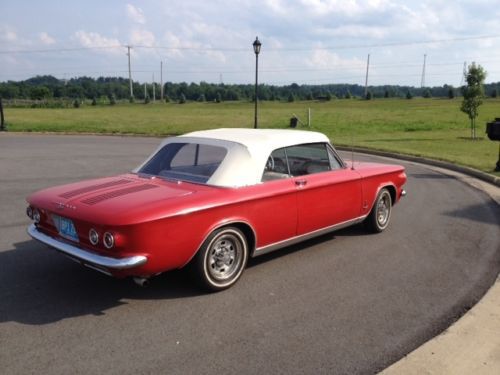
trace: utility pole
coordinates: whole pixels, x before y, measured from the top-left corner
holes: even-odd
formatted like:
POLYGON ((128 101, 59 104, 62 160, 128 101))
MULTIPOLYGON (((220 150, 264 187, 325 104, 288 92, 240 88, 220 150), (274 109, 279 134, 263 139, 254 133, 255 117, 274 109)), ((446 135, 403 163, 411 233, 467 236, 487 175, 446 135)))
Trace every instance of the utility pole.
POLYGON ((152 74, 152 78, 153 94, 153 102, 155 102, 155 86, 154 73, 152 74))
POLYGON ((464 80, 466 76, 467 72, 467 63, 468 62, 464 61, 462 77, 461 78, 460 86, 463 86, 464 84, 464 80))
POLYGON ((133 93, 133 89, 131 73, 131 58, 130 49, 131 49, 130 45, 127 45, 128 66, 129 79, 130 97, 131 98, 135 97, 134 96, 133 93))
POLYGON ((421 88, 424 88, 425 86, 425 82, 426 66, 426 54, 424 54, 424 58, 422 74, 421 79, 421 88))
POLYGON ((367 61, 366 73, 365 84, 365 91, 364 95, 365 99, 366 99, 368 92, 368 80, 369 70, 370 58, 370 54, 368 54, 367 61))
POLYGON ((163 102, 164 91, 163 84, 163 63, 161 60, 160 69, 160 85, 161 85, 160 89, 161 101, 163 102))
POLYGON ((144 100, 146 101, 147 96, 147 92, 146 81, 144 84, 144 100))

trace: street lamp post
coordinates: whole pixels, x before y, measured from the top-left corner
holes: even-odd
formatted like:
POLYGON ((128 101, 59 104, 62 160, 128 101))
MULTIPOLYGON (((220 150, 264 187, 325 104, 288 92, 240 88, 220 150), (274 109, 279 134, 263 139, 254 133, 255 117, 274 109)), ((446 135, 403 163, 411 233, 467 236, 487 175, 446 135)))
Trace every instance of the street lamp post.
POLYGON ((261 43, 258 39, 258 37, 256 37, 256 39, 253 43, 253 47, 256 57, 256 61, 255 82, 255 99, 254 97, 255 103, 255 116, 254 127, 256 130, 257 126, 257 119, 258 107, 257 103, 258 99, 258 56, 260 52, 261 47, 261 43))

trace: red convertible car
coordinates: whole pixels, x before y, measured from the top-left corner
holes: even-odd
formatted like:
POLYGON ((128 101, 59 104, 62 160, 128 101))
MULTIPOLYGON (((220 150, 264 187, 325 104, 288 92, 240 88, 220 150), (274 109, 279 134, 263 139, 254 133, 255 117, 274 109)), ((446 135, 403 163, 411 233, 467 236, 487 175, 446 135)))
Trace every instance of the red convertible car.
POLYGON ((166 271, 189 266, 200 283, 210 290, 222 290, 235 284, 242 274, 248 259, 325 233, 364 221, 370 230, 380 233, 389 225, 392 207, 405 193, 406 175, 403 166, 346 162, 341 159, 325 135, 316 132, 292 130, 218 129, 190 133, 165 139, 156 151, 139 167, 130 173, 54 187, 37 192, 28 198, 27 215, 34 221, 27 230, 31 236, 86 266, 115 277, 132 277, 141 286, 151 277, 166 271))

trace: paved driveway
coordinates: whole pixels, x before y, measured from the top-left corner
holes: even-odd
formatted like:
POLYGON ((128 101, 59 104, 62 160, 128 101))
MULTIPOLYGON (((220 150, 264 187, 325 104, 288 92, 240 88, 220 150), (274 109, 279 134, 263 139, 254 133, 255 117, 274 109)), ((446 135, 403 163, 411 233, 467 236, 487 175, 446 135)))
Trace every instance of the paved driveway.
POLYGON ((24 196, 40 188, 87 178, 124 172, 138 165, 160 142, 151 138, 0 134, 0 365, 4 374, 39 373, 61 374, 76 373, 196 373, 213 374, 236 373, 321 373, 334 374, 373 373, 387 366, 441 331, 473 305, 493 282, 500 268, 499 210, 486 195, 452 178, 422 167, 405 163, 409 177, 407 197, 395 207, 390 228, 380 235, 367 235, 360 226, 347 229, 252 260, 242 278, 235 287, 218 294, 201 294, 180 270, 154 278, 149 288, 141 289, 129 280, 115 280, 83 267, 31 240, 24 231, 29 222, 25 214, 24 196))

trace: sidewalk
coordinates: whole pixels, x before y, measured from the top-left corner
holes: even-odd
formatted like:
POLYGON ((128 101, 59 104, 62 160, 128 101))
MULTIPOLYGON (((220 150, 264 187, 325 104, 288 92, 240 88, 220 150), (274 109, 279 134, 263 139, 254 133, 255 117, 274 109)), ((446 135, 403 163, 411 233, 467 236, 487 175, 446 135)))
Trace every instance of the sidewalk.
MULTIPOLYGON (((382 375, 409 374, 430 374, 449 375, 472 374, 477 375, 486 374, 496 375, 500 374, 500 276, 484 297, 460 319, 445 331, 412 352, 402 359, 381 372, 382 375)), ((426 165, 426 167, 454 177, 484 191, 500 205, 500 188, 466 175, 436 167, 430 167, 426 165)))

